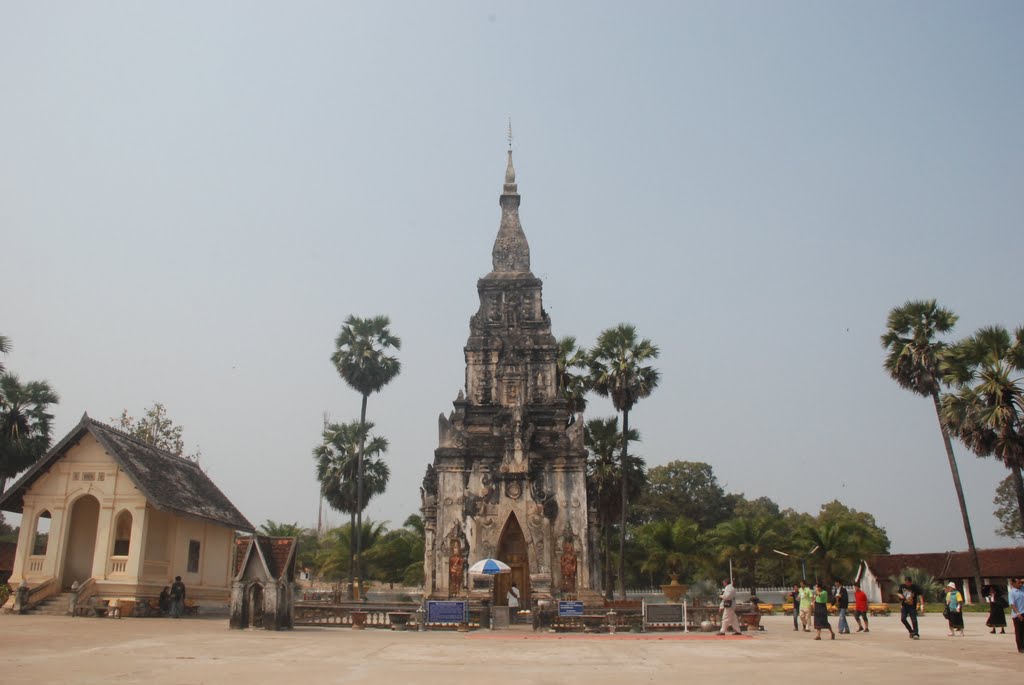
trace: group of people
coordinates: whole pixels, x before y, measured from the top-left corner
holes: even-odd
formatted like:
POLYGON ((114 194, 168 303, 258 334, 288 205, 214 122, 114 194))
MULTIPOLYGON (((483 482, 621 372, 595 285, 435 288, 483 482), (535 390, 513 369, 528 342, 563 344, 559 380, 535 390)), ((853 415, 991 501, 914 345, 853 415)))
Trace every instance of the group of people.
POLYGON ((186 588, 180 576, 176 576, 174 581, 171 586, 165 586, 159 596, 159 606, 162 615, 174 618, 180 618, 184 612, 184 605, 186 588))
MULTIPOLYGON (((833 641, 837 633, 832 629, 829 619, 829 605, 836 607, 838 614, 838 634, 847 634, 851 632, 847 617, 850 603, 849 592, 840 580, 835 580, 831 591, 821 582, 817 582, 812 589, 802 579, 799 584, 793 586, 790 596, 793 603, 793 618, 794 632, 802 629, 806 632, 817 631, 814 639, 821 640, 821 630, 828 630, 833 641)), ((858 627, 856 632, 869 632, 868 599, 858 583, 854 583, 854 616, 858 627)))
MULTIPOLYGON (((790 597, 793 603, 793 630, 816 631, 815 639, 820 641, 822 630, 828 630, 833 641, 836 635, 829 622, 829 605, 836 607, 838 614, 838 634, 850 633, 847 617, 849 606, 849 592, 837 579, 830 594, 819 581, 812 589, 803 581, 793 587, 790 597)), ((1024 578, 1011 579, 1009 597, 1005 600, 997 587, 988 587, 989 616, 986 624, 993 634, 998 627, 1003 634, 1006 627, 1005 608, 1010 607, 1018 652, 1024 653, 1024 578)), ((924 612, 925 598, 923 589, 908 576, 899 588, 901 603, 901 621, 911 639, 919 639, 918 611, 924 612)), ((964 636, 963 610, 964 598, 952 581, 945 586, 943 614, 949 625, 949 636, 964 636)), ((854 616, 858 627, 856 632, 869 632, 868 600, 859 583, 854 583, 854 616)), ((732 602, 725 600, 727 592, 723 592, 723 635, 726 629, 726 617, 732 602)), ((728 600, 736 597, 733 589, 728 600)))

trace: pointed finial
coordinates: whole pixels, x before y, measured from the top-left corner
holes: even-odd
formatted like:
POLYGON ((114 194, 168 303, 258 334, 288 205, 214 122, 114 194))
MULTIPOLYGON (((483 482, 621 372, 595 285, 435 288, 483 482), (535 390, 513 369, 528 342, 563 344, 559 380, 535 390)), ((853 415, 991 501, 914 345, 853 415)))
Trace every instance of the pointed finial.
POLYGON ((511 117, 509 117, 508 122, 507 134, 508 146, 510 152, 512 150, 513 136, 512 130, 511 117))

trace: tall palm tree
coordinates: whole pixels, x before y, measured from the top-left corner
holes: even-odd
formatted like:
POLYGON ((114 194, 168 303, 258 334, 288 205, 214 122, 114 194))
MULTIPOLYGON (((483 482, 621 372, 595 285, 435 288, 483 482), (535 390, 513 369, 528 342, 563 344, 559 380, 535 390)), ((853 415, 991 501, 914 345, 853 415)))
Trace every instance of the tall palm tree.
POLYGON ((718 549, 718 555, 720 563, 733 558, 749 575, 749 585, 752 593, 756 593, 757 564, 760 558, 770 553, 779 540, 778 533, 779 519, 768 516, 734 518, 720 524, 711 531, 709 538, 718 549))
POLYGON ((1010 469, 1022 522, 1024 526, 1024 482, 1021 471, 1024 464, 1024 376, 1024 327, 1017 328, 1012 337, 1003 326, 992 326, 979 329, 975 334, 954 346, 942 365, 948 379, 958 390, 942 398, 942 417, 945 427, 978 456, 997 456, 1010 469))
MULTIPOLYGON (((618 417, 592 419, 586 422, 584 433, 584 440, 588 453, 586 469, 587 473, 588 498, 595 503, 601 535, 603 583, 607 598, 612 599, 612 537, 614 522, 619 509, 622 472, 615 454, 622 444, 622 435, 618 429, 618 417)), ((630 454, 628 461, 627 477, 631 498, 638 496, 646 484, 645 462, 642 458, 630 454)), ((640 434, 634 429, 630 429, 629 442, 640 442, 640 434)))
MULTIPOLYGON (((379 391, 399 374, 401 366, 397 357, 391 354, 391 350, 400 350, 401 340, 390 332, 390 320, 386 315, 365 319, 350 315, 336 338, 336 350, 332 356, 332 361, 344 381, 361 395, 360 426, 365 426, 368 395, 379 391)), ((359 445, 356 469, 357 502, 363 500, 364 475, 363 460, 365 431, 359 445)), ((357 561, 361 554, 361 508, 357 513, 355 548, 355 554, 357 561)))
POLYGON ((588 368, 587 351, 577 345, 576 338, 572 336, 564 336, 557 341, 556 375, 558 392, 566 399, 570 425, 576 421, 577 415, 582 413, 586 407, 586 394, 591 389, 588 368))
POLYGON ((15 374, 6 372, 0 375, 0 494, 5 490, 7 479, 15 476, 44 455, 50 447, 53 415, 48 412, 49 405, 59 403, 59 397, 45 381, 21 382, 15 374))
POLYGON ((936 336, 951 332, 958 318, 952 311, 938 305, 935 299, 927 300, 908 301, 901 306, 893 308, 888 315, 887 330, 881 337, 882 346, 887 352, 883 367, 899 386, 921 396, 931 398, 935 409, 960 509, 971 560, 977 592, 982 592, 980 567, 960 477, 950 438, 941 416, 940 395, 942 376, 940 365, 949 347, 936 336))
MULTIPOLYGON (((356 537, 360 539, 361 512, 373 497, 385 491, 390 475, 389 467, 381 457, 387 452, 388 442, 384 437, 370 436, 367 443, 367 433, 373 429, 374 424, 350 422, 342 424, 328 424, 323 433, 323 442, 313 450, 317 471, 317 478, 321 485, 321 494, 331 507, 350 514, 350 531, 356 531, 356 537), (360 451, 363 450, 363 474, 365 482, 363 490, 359 492, 356 476, 360 451)), ((356 545, 352 544, 346 548, 353 555, 348 564, 350 594, 353 590, 357 569, 362 569, 356 561, 356 545)))
MULTIPOLYGON (((627 323, 602 332, 589 356, 592 387, 599 395, 611 398, 615 409, 623 414, 623 436, 629 436, 629 412, 639 400, 648 397, 658 385, 659 377, 658 371, 645 363, 659 356, 659 348, 649 339, 638 339, 635 327, 627 323)), ((625 546, 628 503, 627 492, 627 458, 628 440, 622 439, 620 464, 622 464, 620 534, 619 557, 619 586, 621 595, 625 599, 625 546)))

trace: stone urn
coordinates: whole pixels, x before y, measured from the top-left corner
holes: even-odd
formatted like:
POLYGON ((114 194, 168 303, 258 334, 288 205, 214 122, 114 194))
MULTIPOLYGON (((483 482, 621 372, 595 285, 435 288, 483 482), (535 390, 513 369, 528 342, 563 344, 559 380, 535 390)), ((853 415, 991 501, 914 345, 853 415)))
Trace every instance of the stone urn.
POLYGON ((354 611, 350 613, 351 621, 351 627, 356 630, 364 630, 368 613, 364 611, 354 611))
POLYGON ((670 603, 679 603, 680 599, 687 593, 689 589, 688 585, 678 583, 678 574, 670 574, 671 582, 667 584, 660 585, 663 593, 670 603))

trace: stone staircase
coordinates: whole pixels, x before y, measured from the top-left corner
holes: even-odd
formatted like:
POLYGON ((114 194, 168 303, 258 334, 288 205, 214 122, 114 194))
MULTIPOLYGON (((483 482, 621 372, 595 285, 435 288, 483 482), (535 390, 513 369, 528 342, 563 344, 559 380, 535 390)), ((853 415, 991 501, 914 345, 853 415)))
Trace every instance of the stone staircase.
POLYGON ((68 615, 68 609, 72 593, 68 592, 64 592, 48 598, 31 608, 26 613, 30 615, 46 615, 63 616, 68 615))

